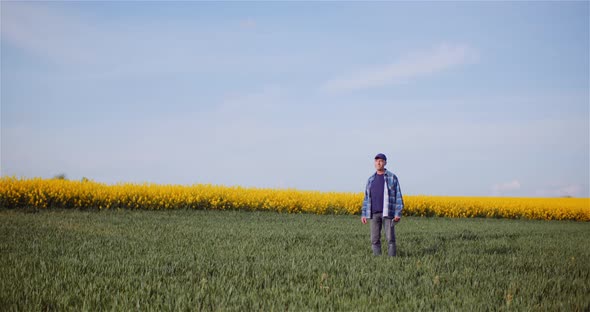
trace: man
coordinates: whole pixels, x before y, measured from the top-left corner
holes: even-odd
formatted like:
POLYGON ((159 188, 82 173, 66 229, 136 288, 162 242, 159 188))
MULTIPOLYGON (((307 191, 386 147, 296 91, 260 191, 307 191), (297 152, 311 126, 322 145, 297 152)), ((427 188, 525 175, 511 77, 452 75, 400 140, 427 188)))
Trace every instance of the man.
POLYGON ((400 221, 403 207, 403 199, 397 176, 386 169, 387 159, 385 155, 380 153, 375 156, 375 163, 376 173, 369 177, 365 190, 365 195, 362 207, 361 220, 363 224, 367 224, 367 219, 370 219, 371 237, 372 248, 374 255, 381 255, 381 228, 384 228, 386 237, 388 244, 388 256, 396 256, 395 224, 400 221))

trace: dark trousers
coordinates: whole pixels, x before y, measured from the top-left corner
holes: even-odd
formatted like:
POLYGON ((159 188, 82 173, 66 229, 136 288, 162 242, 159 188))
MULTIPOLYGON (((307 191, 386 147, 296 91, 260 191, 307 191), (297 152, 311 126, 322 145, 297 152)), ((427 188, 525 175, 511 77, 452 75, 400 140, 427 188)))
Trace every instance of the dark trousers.
POLYGON ((371 238, 372 248, 374 255, 381 255, 382 252, 381 247, 381 229, 384 229, 388 245, 388 256, 396 256, 396 249, 395 228, 394 230, 395 223, 392 219, 388 218, 383 218, 382 213, 374 213, 370 221, 371 233, 371 238))

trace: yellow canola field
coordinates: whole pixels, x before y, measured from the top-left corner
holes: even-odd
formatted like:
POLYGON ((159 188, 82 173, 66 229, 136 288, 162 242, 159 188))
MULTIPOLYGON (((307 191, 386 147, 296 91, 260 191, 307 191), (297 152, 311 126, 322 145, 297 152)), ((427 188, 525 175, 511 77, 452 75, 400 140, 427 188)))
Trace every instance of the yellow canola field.
MULTIPOLYGON (((232 187, 199 184, 187 186, 180 185, 136 184, 126 183, 110 185, 88 181, 83 182, 54 179, 22 179, 3 177, 0 181, 0 208, 65 208, 86 209, 90 208, 107 209, 162 209, 263 210, 293 213, 338 214, 360 214, 363 197, 363 193, 350 193, 303 191, 292 189, 271 189, 232 187)), ((590 198, 529 198, 483 197, 410 196, 404 197, 405 205, 403 215, 426 216, 460 217, 525 218, 529 219, 590 221, 590 198)))

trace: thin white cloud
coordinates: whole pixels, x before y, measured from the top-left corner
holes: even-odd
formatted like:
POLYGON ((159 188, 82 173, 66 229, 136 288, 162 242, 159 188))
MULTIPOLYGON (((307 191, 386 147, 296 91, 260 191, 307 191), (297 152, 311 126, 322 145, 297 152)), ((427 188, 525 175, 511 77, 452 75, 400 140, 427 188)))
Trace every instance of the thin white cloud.
POLYGON ((10 44, 40 59, 62 66, 70 66, 78 71, 83 65, 85 74, 88 70, 112 74, 124 71, 139 73, 165 70, 171 67, 182 67, 189 60, 198 59, 194 54, 197 45, 182 39, 190 37, 188 28, 182 28, 175 24, 182 33, 174 32, 177 36, 172 36, 163 29, 144 25, 102 23, 89 17, 84 17, 80 10, 37 3, 14 3, 3 6, 1 35, 2 41, 10 44))
POLYGON ((577 197, 581 195, 583 188, 581 185, 573 184, 569 184, 565 185, 561 185, 546 189, 542 189, 536 190, 535 195, 543 197, 577 197))
POLYGON ((512 192, 517 191, 521 188, 521 184, 518 180, 514 180, 512 181, 495 184, 493 187, 493 194, 497 196, 512 192))
POLYGON ((225 116, 232 115, 231 117, 238 117, 242 118, 246 115, 257 115, 273 111, 281 107, 281 103, 285 101, 286 88, 276 85, 267 85, 258 90, 245 94, 227 96, 218 107, 218 113, 224 114, 225 116))
POLYGON ((168 20, 162 17, 161 24, 144 18, 131 16, 125 21, 99 19, 74 6, 55 6, 50 3, 32 3, 10 2, 2 5, 1 34, 2 43, 10 45, 41 61, 51 63, 65 69, 64 73, 74 73, 83 78, 142 77, 147 75, 189 73, 233 73, 237 71, 254 71, 266 68, 290 70, 293 62, 301 62, 290 55, 263 55, 259 51, 245 52, 236 47, 251 45, 251 41, 258 38, 251 33, 238 30, 255 28, 257 24, 254 19, 247 19, 231 23, 221 23, 214 26, 180 19, 168 20))
POLYGON ((441 44, 431 50, 411 53, 405 57, 395 62, 375 68, 362 69, 352 74, 330 80, 322 86, 323 89, 331 92, 365 89, 387 85, 406 82, 419 77, 434 74, 459 65, 475 62, 479 58, 478 53, 475 49, 463 44, 441 44))
POLYGON ((245 29, 255 28, 257 24, 255 20, 251 18, 250 18, 240 21, 240 27, 244 28, 245 29))
POLYGON ((1 34, 2 39, 31 53, 43 56, 60 63, 89 62, 89 56, 87 52, 92 50, 88 40, 83 40, 96 32, 80 19, 73 15, 68 13, 50 9, 43 5, 13 2, 3 5, 1 34))

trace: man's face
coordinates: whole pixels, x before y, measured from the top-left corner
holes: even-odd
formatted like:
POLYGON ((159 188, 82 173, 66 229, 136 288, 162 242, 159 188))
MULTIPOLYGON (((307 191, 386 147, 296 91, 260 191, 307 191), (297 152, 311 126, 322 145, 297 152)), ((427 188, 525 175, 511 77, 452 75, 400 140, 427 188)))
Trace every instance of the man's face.
POLYGON ((377 171, 381 171, 384 170, 385 164, 386 166, 386 161, 382 159, 378 158, 380 159, 375 159, 375 167, 377 171))

